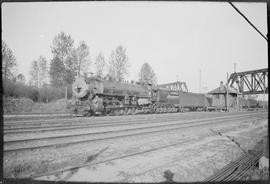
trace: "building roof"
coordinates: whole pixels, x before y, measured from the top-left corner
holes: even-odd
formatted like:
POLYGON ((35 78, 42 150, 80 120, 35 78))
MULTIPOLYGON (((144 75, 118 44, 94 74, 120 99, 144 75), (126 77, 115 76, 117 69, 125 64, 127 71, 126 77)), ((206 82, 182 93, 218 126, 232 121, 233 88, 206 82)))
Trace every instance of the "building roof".
MULTIPOLYGON (((210 94, 223 94, 227 93, 227 86, 221 84, 219 87, 207 93, 210 94)), ((240 94, 240 92, 234 88, 232 87, 228 87, 228 93, 231 94, 240 94)))

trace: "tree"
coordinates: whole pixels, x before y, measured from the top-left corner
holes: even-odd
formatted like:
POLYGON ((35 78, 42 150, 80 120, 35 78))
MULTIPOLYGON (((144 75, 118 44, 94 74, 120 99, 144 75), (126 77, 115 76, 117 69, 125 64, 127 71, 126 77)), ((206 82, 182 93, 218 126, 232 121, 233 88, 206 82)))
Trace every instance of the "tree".
POLYGON ((25 76, 22 74, 18 74, 20 75, 17 75, 14 79, 16 83, 25 84, 25 76))
POLYGON ((123 81, 125 76, 129 73, 128 72, 127 70, 129 66, 128 63, 128 58, 125 52, 126 52, 126 49, 121 46, 118 46, 115 51, 112 51, 111 56, 109 63, 109 72, 110 76, 112 76, 115 80, 119 81, 123 81))
POLYGON ((53 45, 51 47, 51 51, 53 55, 53 58, 51 62, 50 73, 51 83, 55 85, 63 85, 66 83, 72 83, 73 81, 73 74, 74 67, 76 64, 77 59, 76 52, 73 46, 74 42, 70 35, 67 35, 63 32, 60 33, 54 37, 53 41, 53 45), (59 66, 61 70, 60 70, 55 67, 59 66), (61 83, 60 80, 64 80, 61 83))
POLYGON ((65 83, 66 76, 65 67, 63 63, 60 58, 56 57, 52 59, 50 66, 50 77, 52 86, 60 87, 64 85, 65 83))
POLYGON ((104 69, 105 65, 106 64, 104 55, 101 53, 100 52, 96 58, 96 63, 95 61, 96 69, 96 76, 102 77, 104 73, 104 69))
POLYGON ((87 45, 84 41, 81 41, 79 44, 78 48, 76 50, 78 62, 78 74, 87 72, 87 70, 90 65, 90 60, 88 56, 89 56, 89 49, 87 45))
POLYGON ((52 53, 54 58, 57 57, 65 64, 66 64, 65 62, 67 58, 74 48, 73 47, 74 41, 71 37, 70 35, 67 35, 63 32, 60 33, 54 37, 53 42, 53 44, 51 48, 52 53))
POLYGON ((38 69, 39 71, 38 67, 38 63, 35 59, 32 63, 30 73, 30 85, 33 86, 37 87, 38 89, 38 69))
POLYGON ((144 63, 141 68, 141 69, 139 73, 139 81, 145 83, 155 84, 157 83, 157 79, 155 74, 153 70, 149 64, 148 63, 144 63))
POLYGON ((32 66, 30 72, 31 79, 30 80, 30 84, 38 88, 39 88, 45 84, 47 83, 48 77, 48 73, 47 62, 44 56, 40 56, 38 60, 36 62, 36 60, 32 62, 32 66))
POLYGON ((12 51, 3 40, 2 43, 2 78, 5 80, 14 78, 13 77, 15 72, 13 71, 17 68, 15 68, 17 65, 15 56, 14 56, 12 51))

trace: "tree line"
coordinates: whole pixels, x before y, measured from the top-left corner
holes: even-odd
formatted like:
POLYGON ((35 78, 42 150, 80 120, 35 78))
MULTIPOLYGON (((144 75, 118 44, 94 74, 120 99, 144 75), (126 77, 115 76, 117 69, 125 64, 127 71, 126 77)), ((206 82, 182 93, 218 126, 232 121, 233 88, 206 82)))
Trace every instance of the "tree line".
MULTIPOLYGON (((23 74, 16 75, 17 62, 13 52, 2 39, 2 75, 4 96, 19 97, 25 97, 30 98, 34 101, 42 101, 46 102, 65 97, 65 88, 67 88, 67 94, 70 99, 72 95, 72 84, 77 75, 83 75, 90 72, 92 65, 89 48, 85 41, 80 41, 76 48, 74 44, 74 39, 69 35, 61 32, 53 38, 51 48, 52 58, 49 62, 45 57, 41 55, 36 60, 32 61, 30 71, 30 80, 27 85, 23 74)), ((113 50, 107 60, 101 51, 95 58, 94 66, 95 65, 95 71, 94 76, 102 78, 108 78, 120 82, 125 80, 128 74, 128 69, 130 65, 128 61, 128 57, 126 52, 126 48, 120 45, 113 50)), ((149 63, 144 63, 142 66, 138 76, 140 82, 155 84, 158 82, 155 74, 149 63)))

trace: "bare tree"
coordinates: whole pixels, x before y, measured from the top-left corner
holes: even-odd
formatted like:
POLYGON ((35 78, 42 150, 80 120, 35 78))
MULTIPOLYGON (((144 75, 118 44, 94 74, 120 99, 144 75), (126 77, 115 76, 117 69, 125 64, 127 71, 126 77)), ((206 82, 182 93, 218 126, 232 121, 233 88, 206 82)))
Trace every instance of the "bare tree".
POLYGON ((104 70, 105 64, 106 64, 104 55, 100 52, 96 58, 96 63, 95 61, 96 69, 96 76, 102 77, 104 74, 104 70))
POLYGON ((12 51, 3 40, 2 42, 2 77, 4 80, 11 79, 13 78, 15 71, 17 65, 15 56, 14 56, 12 51))
POLYGON ((128 74, 128 70, 127 70, 129 66, 128 63, 128 58, 126 54, 126 49, 121 46, 118 46, 115 51, 113 50, 111 54, 111 57, 109 63, 109 75, 113 77, 115 80, 120 81, 124 80, 125 76, 128 74))
POLYGON ((141 68, 140 72, 139 73, 139 81, 142 82, 146 83, 155 84, 157 83, 157 79, 155 74, 153 70, 149 64, 148 63, 144 63, 141 68))

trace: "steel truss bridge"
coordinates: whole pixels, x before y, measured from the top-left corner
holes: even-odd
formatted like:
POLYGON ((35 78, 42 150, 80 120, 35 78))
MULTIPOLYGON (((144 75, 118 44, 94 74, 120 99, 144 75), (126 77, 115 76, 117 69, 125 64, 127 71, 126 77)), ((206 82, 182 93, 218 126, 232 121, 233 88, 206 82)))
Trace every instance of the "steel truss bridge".
POLYGON ((188 92, 188 90, 187 86, 185 82, 172 82, 174 83, 161 84, 157 86, 165 88, 172 90, 173 91, 179 91, 188 92))
POLYGON ((254 94, 261 94, 268 93, 268 68, 266 68, 264 69, 255 70, 233 73, 231 74, 228 80, 228 85, 237 89, 243 94, 245 95, 254 94))

